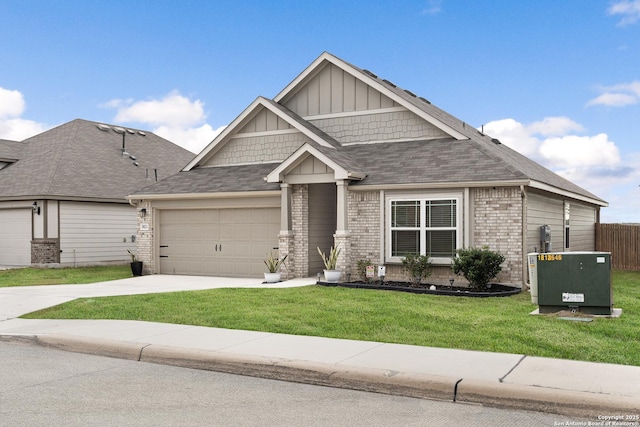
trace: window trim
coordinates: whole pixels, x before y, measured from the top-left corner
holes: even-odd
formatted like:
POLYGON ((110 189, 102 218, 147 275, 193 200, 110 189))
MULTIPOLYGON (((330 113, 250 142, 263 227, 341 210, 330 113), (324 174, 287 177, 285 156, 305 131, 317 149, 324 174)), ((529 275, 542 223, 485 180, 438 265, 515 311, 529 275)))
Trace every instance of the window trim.
MULTIPOLYGON (((424 208, 426 201, 449 200, 455 200, 456 204, 456 223, 454 228, 447 227, 441 229, 454 229, 456 232, 456 250, 463 247, 463 195, 460 193, 413 193, 411 194, 387 194, 385 205, 385 228, 384 232, 385 242, 385 262, 390 263, 401 263, 401 257, 397 256, 391 256, 392 252, 392 206, 393 202, 404 201, 420 201, 421 210, 420 215, 420 230, 421 240, 420 244, 421 253, 424 254, 426 247, 426 233, 427 229, 436 230, 439 228, 430 228, 426 227, 426 211, 424 208)), ((453 257, 434 257, 430 259, 432 264, 437 265, 450 265, 453 261, 453 257)))

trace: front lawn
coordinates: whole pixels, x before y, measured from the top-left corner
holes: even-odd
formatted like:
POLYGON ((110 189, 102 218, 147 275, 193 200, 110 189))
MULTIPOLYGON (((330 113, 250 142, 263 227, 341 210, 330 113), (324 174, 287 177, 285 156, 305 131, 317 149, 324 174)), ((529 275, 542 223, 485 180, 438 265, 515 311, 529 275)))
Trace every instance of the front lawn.
POLYGON ((0 287, 29 286, 47 285, 68 284, 83 284, 114 280, 131 277, 131 270, 129 264, 126 265, 68 268, 19 268, 0 271, 0 287))
POLYGON ((637 338, 640 330, 640 272, 614 271, 615 307, 625 310, 619 319, 595 319, 591 322, 568 321, 549 316, 532 316, 528 314, 535 309, 528 293, 502 298, 476 298, 410 294, 399 292, 337 288, 314 286, 284 289, 229 289, 115 297, 81 299, 24 316, 24 318, 89 319, 126 319, 304 335, 520 354, 640 366, 640 342, 637 338))

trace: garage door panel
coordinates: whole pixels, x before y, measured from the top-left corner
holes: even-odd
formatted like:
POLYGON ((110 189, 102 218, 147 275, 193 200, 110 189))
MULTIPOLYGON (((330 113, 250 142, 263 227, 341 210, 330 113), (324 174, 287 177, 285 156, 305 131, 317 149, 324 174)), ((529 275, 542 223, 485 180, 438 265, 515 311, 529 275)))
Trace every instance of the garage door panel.
POLYGON ((234 208, 228 209, 176 210, 160 210, 160 272, 166 274, 181 274, 210 275, 234 277, 261 277, 265 269, 263 261, 268 251, 277 246, 280 221, 280 212, 278 208, 234 208))
POLYGON ((31 264, 31 209, 8 209, 6 210, 0 210, 0 265, 22 266, 31 264))

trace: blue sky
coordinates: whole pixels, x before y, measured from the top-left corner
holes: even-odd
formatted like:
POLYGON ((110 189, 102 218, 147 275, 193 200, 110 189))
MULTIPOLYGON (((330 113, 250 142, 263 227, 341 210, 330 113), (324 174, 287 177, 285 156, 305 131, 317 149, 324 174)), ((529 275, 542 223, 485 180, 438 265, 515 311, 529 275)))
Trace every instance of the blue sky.
POLYGON ((462 0, 291 1, 65 0, 0 0, 0 138, 21 140, 62 123, 79 118, 150 130, 196 153, 258 96, 273 97, 325 50, 421 96, 454 115, 489 134, 608 201, 611 206, 602 210, 602 222, 640 222, 640 0, 545 0, 529 1, 495 0, 483 2, 462 0))

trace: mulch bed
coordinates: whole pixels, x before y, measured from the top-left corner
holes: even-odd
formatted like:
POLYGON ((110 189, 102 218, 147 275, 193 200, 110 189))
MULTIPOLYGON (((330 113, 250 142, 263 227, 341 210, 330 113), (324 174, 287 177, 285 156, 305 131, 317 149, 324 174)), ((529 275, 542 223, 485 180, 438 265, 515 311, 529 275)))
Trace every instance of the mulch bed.
POLYGON ((488 285, 488 289, 483 291, 478 291, 463 287, 429 284, 414 285, 407 282, 402 282, 386 281, 381 284, 378 282, 371 283, 359 282, 337 282, 337 283, 318 281, 317 284, 322 286, 380 290, 397 291, 421 294, 428 294, 454 296, 477 297, 501 297, 515 295, 521 292, 521 288, 497 284, 492 284, 488 285))

